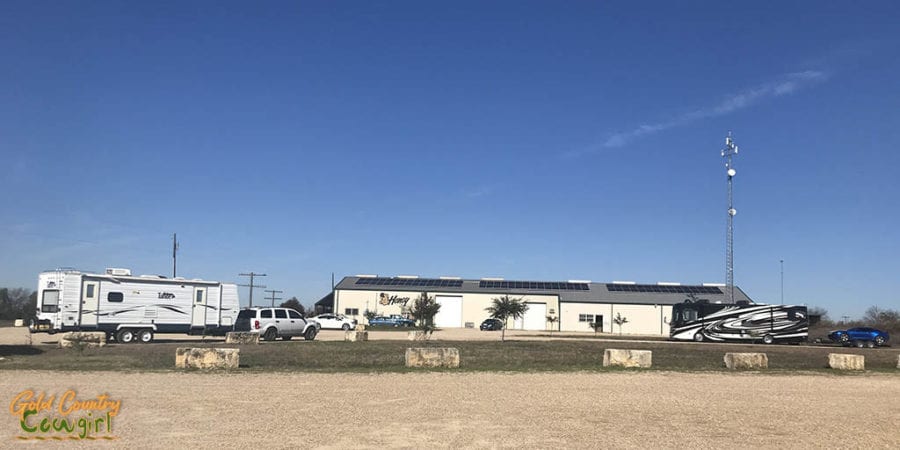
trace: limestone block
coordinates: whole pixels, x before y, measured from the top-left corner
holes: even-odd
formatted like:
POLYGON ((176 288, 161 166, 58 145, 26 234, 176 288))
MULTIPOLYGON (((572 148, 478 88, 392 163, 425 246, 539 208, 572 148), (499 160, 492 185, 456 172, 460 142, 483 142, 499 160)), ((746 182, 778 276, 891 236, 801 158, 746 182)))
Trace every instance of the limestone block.
POLYGON ((85 345, 88 347, 101 347, 106 345, 106 332, 68 332, 60 335, 59 340, 59 348, 72 348, 81 345, 85 345))
POLYGON ((244 332, 227 332, 225 344, 259 344, 260 337, 260 333, 244 332))
POLYGON ((865 370, 864 357, 863 355, 846 354, 838 354, 832 353, 827 356, 829 356, 828 367, 837 370, 865 370))
POLYGON ((407 348, 405 356, 405 361, 406 367, 437 367, 458 368, 460 363, 460 357, 458 348, 407 348))
POLYGON ((22 319, 16 319, 14 322, 14 326, 17 327, 23 327, 24 325, 24 320, 22 319))
POLYGON ((368 331, 345 331, 345 341, 354 342, 361 342, 368 341, 368 331))
POLYGON ((632 350, 606 349, 604 353, 603 367, 616 366, 630 368, 649 368, 652 364, 652 351, 646 350, 632 350))
POLYGON ((767 354, 763 353, 726 353, 724 357, 724 361, 727 368, 734 370, 751 370, 768 369, 768 361, 767 354))
POLYGON ((416 330, 418 331, 409 331, 407 334, 407 340, 413 341, 417 341, 426 340, 427 338, 427 334, 426 332, 421 330, 416 330))
POLYGON ((363 324, 357 324, 355 327, 355 331, 366 331, 367 327, 367 325, 363 324))
POLYGON ((237 369, 239 366, 239 358, 240 350, 233 348, 177 348, 175 362, 176 368, 218 369, 237 369))

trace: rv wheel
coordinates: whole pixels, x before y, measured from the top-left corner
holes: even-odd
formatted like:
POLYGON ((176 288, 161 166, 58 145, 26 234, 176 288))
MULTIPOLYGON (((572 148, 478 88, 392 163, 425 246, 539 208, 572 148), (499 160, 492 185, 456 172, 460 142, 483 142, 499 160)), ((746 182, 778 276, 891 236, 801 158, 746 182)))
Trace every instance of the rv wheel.
POLYGON ((117 333, 116 337, 116 341, 119 343, 126 344, 134 342, 135 338, 135 335, 133 331, 129 329, 122 329, 117 333))
POLYGON ((769 345, 767 344, 772 344, 774 341, 774 339, 772 335, 771 335, 768 334, 763 337, 763 343, 769 345))
POLYGON ((138 341, 142 343, 148 343, 152 342, 154 336, 153 335, 153 331, 148 329, 144 329, 139 331, 137 337, 138 341))
POLYGON ((703 342, 705 338, 701 331, 699 332, 694 335, 694 341, 699 342, 703 342))

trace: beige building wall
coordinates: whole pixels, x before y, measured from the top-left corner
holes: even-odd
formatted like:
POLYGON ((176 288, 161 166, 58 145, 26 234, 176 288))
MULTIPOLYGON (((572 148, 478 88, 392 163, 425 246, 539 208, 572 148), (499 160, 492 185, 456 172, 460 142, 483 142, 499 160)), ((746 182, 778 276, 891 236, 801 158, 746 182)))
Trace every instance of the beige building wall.
MULTIPOLYGON (((422 292, 378 290, 367 291, 363 290, 336 290, 334 313, 343 314, 356 319, 361 323, 366 323, 363 315, 367 309, 374 311, 379 315, 401 314, 405 316, 415 300, 422 292)), ((462 312, 459 327, 463 327, 468 323, 475 327, 479 326, 483 320, 490 316, 486 310, 500 294, 467 293, 427 291, 429 296, 442 297, 461 297, 462 312)), ((511 295, 510 298, 522 298, 526 303, 546 306, 533 308, 532 313, 545 309, 547 315, 559 317, 559 306, 558 297, 554 295, 511 295)), ((549 330, 550 325, 546 320, 531 316, 529 321, 508 322, 508 329, 536 329, 549 330)), ((558 329, 560 322, 552 325, 558 329)))
POLYGON ((602 315, 603 326, 601 331, 605 333, 620 333, 620 328, 613 321, 617 313, 628 320, 621 328, 622 334, 636 334, 669 336, 669 327, 667 323, 670 319, 672 307, 665 305, 643 305, 621 304, 591 303, 562 303, 560 319, 562 331, 593 331, 589 324, 598 315, 602 315))

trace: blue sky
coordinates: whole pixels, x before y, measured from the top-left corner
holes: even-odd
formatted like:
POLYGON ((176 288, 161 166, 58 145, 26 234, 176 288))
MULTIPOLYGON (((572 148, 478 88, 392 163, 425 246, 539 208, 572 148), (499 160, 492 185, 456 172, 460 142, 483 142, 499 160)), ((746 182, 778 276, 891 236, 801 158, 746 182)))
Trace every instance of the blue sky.
POLYGON ((171 233, 179 233, 179 276, 242 282, 238 272, 268 272, 263 283, 310 304, 329 291, 331 278, 361 273, 547 280, 724 282, 725 172, 719 152, 730 129, 742 151, 735 162, 735 281, 758 302, 780 302, 779 260, 784 259, 784 301, 826 307, 833 317, 858 316, 870 305, 900 308, 898 178, 893 172, 900 160, 900 7, 894 2, 499 2, 93 2, 5 1, 0 7, 0 150, 4 187, 0 202, 0 285, 33 287, 39 271, 66 265, 91 270, 128 266, 138 273, 171 274, 171 233))

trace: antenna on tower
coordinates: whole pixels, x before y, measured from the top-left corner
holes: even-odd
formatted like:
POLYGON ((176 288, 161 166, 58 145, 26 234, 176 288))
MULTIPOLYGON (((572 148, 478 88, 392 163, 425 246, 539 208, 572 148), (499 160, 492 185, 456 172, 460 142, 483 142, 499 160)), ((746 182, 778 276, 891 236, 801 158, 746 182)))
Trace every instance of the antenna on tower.
POLYGON ((726 289, 731 303, 735 303, 734 296, 733 243, 733 220, 737 210, 733 206, 733 179, 736 174, 733 164, 733 157, 738 154, 738 147, 734 142, 731 131, 729 131, 725 139, 725 147, 721 152, 721 156, 727 160, 725 164, 727 177, 727 197, 728 202, 727 219, 726 248, 726 289))

